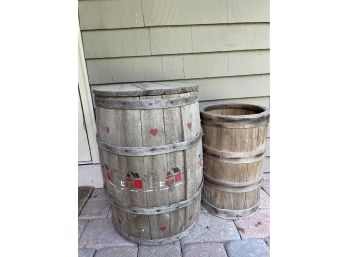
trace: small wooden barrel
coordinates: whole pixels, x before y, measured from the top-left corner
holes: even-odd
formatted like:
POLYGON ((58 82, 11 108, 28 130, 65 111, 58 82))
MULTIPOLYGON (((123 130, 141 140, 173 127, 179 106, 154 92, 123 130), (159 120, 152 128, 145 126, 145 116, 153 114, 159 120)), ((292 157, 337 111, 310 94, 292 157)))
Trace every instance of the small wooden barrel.
POLYGON ((126 238, 137 243, 145 245, 156 245, 170 243, 181 238, 186 235, 196 222, 199 214, 201 191, 203 178, 202 165, 203 161, 199 109, 197 97, 198 86, 179 83, 139 83, 133 84, 98 86, 93 90, 96 109, 97 131, 97 136, 105 190, 108 195, 112 209, 112 219, 115 229, 126 238))
POLYGON ((201 113, 203 133, 204 169, 204 183, 202 195, 202 203, 211 213, 222 218, 233 219, 244 217, 256 211, 259 205, 262 176, 261 168, 266 149, 265 144, 269 119, 269 112, 266 108, 259 106, 243 104, 223 104, 219 105, 211 105, 204 108, 201 113))

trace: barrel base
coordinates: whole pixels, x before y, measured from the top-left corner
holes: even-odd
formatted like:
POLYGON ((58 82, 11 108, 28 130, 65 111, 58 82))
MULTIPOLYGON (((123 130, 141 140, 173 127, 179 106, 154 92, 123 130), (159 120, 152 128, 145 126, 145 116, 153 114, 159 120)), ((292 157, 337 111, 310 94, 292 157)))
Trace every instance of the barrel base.
POLYGON ((260 202, 259 202, 251 208, 242 210, 235 210, 221 209, 214 206, 207 201, 202 197, 202 204, 208 211, 209 212, 215 216, 226 219, 240 219, 245 218, 249 216, 254 213, 258 209, 260 202))
POLYGON ((193 224, 184 231, 178 234, 173 236, 160 239, 142 239, 127 235, 121 232, 118 228, 114 223, 114 219, 112 217, 112 220, 115 230, 124 238, 129 241, 133 242, 137 244, 148 246, 156 246, 168 244, 172 243, 181 239, 187 235, 194 227, 198 220, 198 216, 197 218, 193 224))

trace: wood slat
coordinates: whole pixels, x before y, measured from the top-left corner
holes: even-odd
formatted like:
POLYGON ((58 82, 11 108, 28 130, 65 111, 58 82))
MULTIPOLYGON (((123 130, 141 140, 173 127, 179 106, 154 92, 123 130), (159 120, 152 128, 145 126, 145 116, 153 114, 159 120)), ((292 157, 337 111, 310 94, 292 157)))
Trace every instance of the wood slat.
POLYGON ((171 27, 158 27, 137 29, 117 30, 88 31, 82 32, 86 58, 101 58, 139 56, 192 53, 230 51, 260 49, 269 49, 269 24, 230 24, 228 25, 215 25, 171 27))
POLYGON ((128 28, 148 26, 183 25, 206 24, 237 23, 252 22, 269 22, 269 0, 168 0, 117 0, 110 1, 91 0, 87 1, 79 1, 79 12, 81 27, 82 30, 128 28))
POLYGON ((256 75, 252 76, 232 77, 215 78, 211 78, 195 80, 189 80, 199 85, 199 100, 202 101, 206 100, 227 99, 234 98, 255 97, 268 96, 270 95, 269 88, 269 75, 256 75))
POLYGON ((83 32, 82 37, 84 45, 85 57, 86 59, 91 58, 117 57, 122 56, 138 56, 151 55, 149 29, 132 29, 130 30, 121 30, 91 31, 83 32))
POLYGON ((270 0, 228 0, 228 23, 232 23, 236 22, 240 23, 245 22, 270 22, 270 0))
POLYGON ((192 36, 193 52, 203 52, 226 51, 238 50, 259 49, 269 49, 269 24, 235 24, 231 25, 222 25, 200 26, 192 26, 192 36))
POLYGON ((78 1, 79 17, 81 30, 94 29, 126 28, 135 27, 143 27, 144 25, 141 4, 141 0, 128 0, 102 1, 97 0, 97 1, 78 1))
POLYGON ((183 79, 206 78, 210 77, 233 76, 269 73, 269 50, 262 50, 258 51, 249 51, 222 53, 197 54, 161 56, 122 58, 94 60, 87 60, 87 65, 90 84, 117 83, 121 83, 143 81, 153 81, 164 80, 183 79))
MULTIPOLYGON (((264 97, 239 98, 233 99, 218 100, 206 101, 200 101, 200 110, 206 106, 216 104, 223 104, 236 103, 251 104, 258 105, 266 107, 270 109, 270 99, 269 95, 264 97)), ((267 138, 271 137, 270 136, 270 126, 268 126, 267 134, 267 138)))
POLYGON ((185 26, 183 27, 170 27, 150 28, 150 32, 151 46, 152 54, 156 55, 163 54, 188 53, 192 53, 191 26, 185 26))
POLYGON ((143 6, 145 25, 147 26, 170 25, 200 24, 225 23, 227 22, 227 0, 189 0, 191 1, 183 0, 143 0, 143 6))
POLYGON ((128 82, 147 81, 156 81, 163 80, 162 65, 162 60, 160 56, 154 57, 129 58, 115 59, 87 60, 87 65, 89 80, 91 84, 118 83, 128 82))

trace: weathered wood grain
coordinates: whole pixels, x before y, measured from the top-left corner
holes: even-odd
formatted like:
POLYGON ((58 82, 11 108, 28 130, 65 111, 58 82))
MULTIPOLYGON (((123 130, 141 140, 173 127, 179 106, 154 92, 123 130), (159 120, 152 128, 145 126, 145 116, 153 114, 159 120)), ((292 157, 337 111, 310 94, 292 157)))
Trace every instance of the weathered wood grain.
MULTIPOLYGON (((114 97, 123 96, 145 96, 166 95, 182 93, 189 92, 193 92, 191 91, 197 92, 198 88, 198 85, 193 83, 164 82, 158 83, 142 83, 124 84, 102 85, 93 88, 93 92, 95 96, 100 96, 109 97, 116 96, 114 97)), ((114 100, 125 99, 123 98, 114 98, 114 100)))
POLYGON ((259 202, 262 173, 261 165, 266 151, 266 145, 267 123, 263 125, 256 123, 252 123, 253 119, 258 120, 262 118, 268 120, 269 116, 268 111, 263 107, 254 106, 245 104, 226 104, 224 105, 213 105, 204 107, 201 112, 202 124, 204 136, 203 138, 204 150, 204 174, 206 177, 203 190, 204 205, 215 215, 225 218, 239 218, 249 214, 257 209, 259 202), (225 122, 234 125, 231 127, 222 127, 218 125, 225 122), (245 128, 243 120, 250 122, 250 126, 245 128))
MULTIPOLYGON (((202 167, 199 166, 202 148, 200 136, 201 130, 199 118, 199 109, 197 100, 186 105, 169 108, 143 109, 119 109, 105 108, 96 100, 96 112, 98 132, 98 137, 109 145, 113 145, 118 149, 132 149, 128 152, 118 151, 111 151, 100 146, 101 163, 103 171, 105 189, 111 198, 113 224, 120 233, 139 243, 152 244, 159 244, 176 240, 183 236, 196 220, 199 212, 202 177, 202 167), (166 153, 162 152, 149 155, 137 150, 141 149, 164 148, 182 143, 187 144, 185 148, 166 153), (191 144, 185 142, 195 139, 195 143, 191 144)), ((142 83, 138 84, 126 84, 124 90, 118 90, 119 86, 106 86, 98 91, 94 91, 98 98, 113 101, 138 101, 178 99, 197 95, 197 86, 193 85, 176 83, 142 83), (153 95, 143 95, 148 91, 153 95), (176 94, 169 94, 173 92, 180 92, 176 94)))

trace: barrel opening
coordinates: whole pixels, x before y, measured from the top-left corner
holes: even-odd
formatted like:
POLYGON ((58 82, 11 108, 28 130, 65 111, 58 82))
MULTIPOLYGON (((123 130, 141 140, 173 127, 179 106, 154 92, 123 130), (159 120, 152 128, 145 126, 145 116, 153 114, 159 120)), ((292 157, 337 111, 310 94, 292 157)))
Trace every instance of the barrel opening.
POLYGON ((259 114, 266 111, 262 107, 245 105, 246 106, 213 106, 210 108, 206 108, 204 111, 208 113, 213 114, 229 116, 241 116, 246 115, 259 114))

